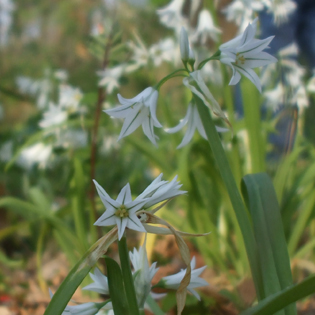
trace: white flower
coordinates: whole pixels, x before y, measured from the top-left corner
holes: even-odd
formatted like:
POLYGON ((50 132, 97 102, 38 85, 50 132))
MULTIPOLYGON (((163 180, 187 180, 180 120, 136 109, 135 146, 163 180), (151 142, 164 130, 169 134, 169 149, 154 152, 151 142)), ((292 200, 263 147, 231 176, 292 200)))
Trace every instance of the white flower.
POLYGON ((209 37, 210 38, 215 41, 219 40, 218 39, 218 34, 222 33, 221 32, 221 30, 214 25, 213 19, 209 11, 205 9, 201 11, 199 15, 197 28, 192 38, 193 41, 197 41, 200 37, 200 40, 202 44, 206 44, 206 43, 209 37))
POLYGON ((134 282, 136 293, 138 304, 140 308, 143 308, 146 300, 151 290, 151 282, 154 276, 158 270, 156 267, 156 262, 153 263, 149 269, 149 265, 146 250, 145 245, 146 247, 146 239, 144 243, 139 249, 139 252, 135 247, 133 252, 129 252, 129 256, 131 261, 134 268, 134 273, 135 275, 134 282))
POLYGON ((201 70, 196 70, 198 71, 191 72, 189 76, 183 79, 183 84, 188 87, 191 91, 193 93, 199 97, 203 102, 204 104, 210 108, 215 115, 221 118, 227 122, 229 122, 228 121, 220 106, 213 96, 212 94, 206 85, 203 79, 201 74, 201 70), (196 85, 199 87, 200 91, 194 86, 196 85))
POLYGON ((103 86, 105 87, 108 94, 111 94, 114 90, 115 89, 120 87, 120 85, 119 80, 122 75, 123 74, 126 67, 125 65, 119 65, 112 68, 109 68, 105 70, 99 71, 97 71, 97 75, 101 77, 101 79, 99 82, 99 86, 103 86))
POLYGON ((171 38, 166 38, 153 45, 149 48, 149 55, 155 67, 157 67, 161 65, 163 61, 172 62, 176 62, 176 46, 174 40, 171 38))
POLYGON ((163 173, 161 173, 135 200, 147 199, 143 207, 145 209, 150 207, 162 201, 173 198, 186 193, 186 191, 181 191, 180 189, 182 185, 177 180, 177 174, 171 182, 161 180, 163 173))
POLYGON ((288 21, 288 19, 289 15, 293 13, 297 7, 297 5, 294 1, 290 0, 264 0, 268 12, 272 12, 274 16, 274 20, 276 24, 280 24, 288 21))
POLYGON ((60 85, 59 90, 59 105, 63 108, 68 109, 71 111, 77 111, 79 106, 79 104, 83 96, 83 95, 80 89, 72 87, 73 86, 67 85, 60 85))
POLYGON ((116 200, 113 200, 99 184, 94 180, 95 185, 99 195, 106 209, 105 213, 93 224, 100 226, 106 226, 117 225, 118 229, 118 235, 119 241, 124 233, 126 227, 130 228, 130 229, 142 232, 146 232, 141 222, 137 217, 136 212, 142 208, 146 201, 142 199, 132 201, 130 188, 129 184, 125 185, 119 194, 116 200))
POLYGON ((162 8, 157 10, 157 14, 159 15, 160 21, 161 23, 170 28, 172 28, 176 29, 187 22, 185 18, 182 14, 183 4, 184 6, 184 0, 174 0, 169 3, 169 4, 162 8))
POLYGON ((118 98, 122 106, 104 111, 109 115, 118 118, 124 118, 125 120, 118 140, 130 134, 134 131, 141 125, 145 134, 155 146, 157 137, 154 133, 154 127, 160 128, 162 126, 157 119, 156 114, 156 110, 158 95, 158 91, 151 87, 148 87, 143 91, 135 97, 131 99, 127 99, 123 98, 119 93, 118 98))
POLYGON ((18 159, 18 164, 24 168, 28 169, 32 167, 33 165, 38 163, 40 167, 46 167, 49 158, 52 152, 52 146, 50 145, 46 145, 43 143, 38 143, 33 145, 22 150, 22 151, 18 159))
MULTIPOLYGON (((195 288, 209 285, 208 282, 198 276, 205 270, 206 266, 196 269, 195 270, 196 265, 196 261, 194 256, 191 261, 191 269, 192 269, 190 282, 187 288, 187 290, 191 293, 199 300, 200 300, 200 296, 199 295, 194 289, 195 288)), ((186 269, 182 270, 176 274, 164 277, 160 280, 165 282, 165 287, 171 289, 175 289, 175 290, 179 287, 180 283, 184 276, 186 272, 186 269)))
POLYGON ((102 272, 97 268, 94 269, 94 275, 93 273, 89 273, 90 276, 94 282, 84 287, 83 290, 88 290, 96 292, 102 294, 109 295, 109 293, 108 280, 106 276, 102 274, 102 272))
POLYGON ((261 84, 259 78, 252 68, 264 66, 277 61, 277 59, 262 50, 266 49, 274 36, 269 37, 263 40, 259 40, 254 38, 256 32, 257 18, 253 23, 248 25, 243 34, 220 46, 219 48, 221 52, 220 61, 232 67, 233 75, 229 84, 234 85, 238 83, 241 77, 240 73, 244 75, 253 82, 259 91, 261 91, 261 84))
POLYGON ((206 139, 207 139, 204 128, 201 121, 197 108, 195 104, 190 103, 185 117, 181 120, 179 124, 173 128, 165 129, 165 131, 169 133, 173 133, 177 132, 181 129, 188 123, 187 131, 186 132, 184 137, 182 141, 177 147, 177 149, 181 148, 189 143, 192 138, 195 131, 195 129, 197 129, 202 137, 206 139))
POLYGON ((56 125, 58 125, 67 120, 68 115, 66 111, 59 106, 54 104, 50 101, 49 108, 47 111, 43 113, 44 118, 39 122, 39 126, 42 128, 47 128, 56 125))
POLYGON ((264 5, 261 0, 235 0, 229 4, 223 11, 226 15, 227 20, 230 21, 234 21, 239 27, 239 31, 242 32, 244 31, 248 24, 254 17, 255 13, 264 9, 264 5))

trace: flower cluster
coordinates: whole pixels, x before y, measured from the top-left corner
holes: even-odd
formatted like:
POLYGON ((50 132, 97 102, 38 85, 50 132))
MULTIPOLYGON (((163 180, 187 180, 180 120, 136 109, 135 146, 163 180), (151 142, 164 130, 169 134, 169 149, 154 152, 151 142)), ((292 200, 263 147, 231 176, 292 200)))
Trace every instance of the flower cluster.
MULTIPOLYGON (((149 264, 146 251, 146 242, 137 250, 135 247, 132 252, 129 252, 129 256, 133 267, 134 282, 138 304, 141 309, 150 307, 144 303, 150 294, 157 299, 165 296, 165 293, 158 294, 151 291, 152 287, 151 283, 159 268, 156 267, 157 262, 154 262, 149 268, 149 264)), ((95 303, 91 302, 72 306, 67 306, 62 315, 70 314, 93 315, 97 313, 100 310, 112 311, 112 304, 109 300, 102 303, 95 303)), ((92 283, 84 287, 83 290, 90 290, 110 297, 107 278, 98 268, 94 268, 94 273, 88 273, 93 281, 92 283)), ((206 266, 196 269, 196 259, 194 256, 191 261, 191 278, 187 288, 187 290, 199 300, 200 300, 200 295, 193 289, 205 286, 209 286, 208 282, 200 277, 200 274, 205 270, 206 266)), ((185 275, 186 270, 181 270, 178 273, 161 278, 159 282, 153 287, 169 290, 177 290, 181 282, 185 275)))
MULTIPOLYGON (((229 85, 235 85, 241 80, 241 74, 250 79, 260 92, 261 86, 260 79, 252 68, 261 67, 276 62, 278 59, 263 51, 269 44, 273 38, 272 36, 262 40, 256 39, 255 36, 258 20, 256 19, 253 23, 248 25, 243 34, 240 35, 226 43, 221 45, 217 54, 219 60, 232 68, 233 74, 229 85)), ((123 125, 119 138, 120 139, 130 134, 134 131, 141 125, 145 134, 155 146, 158 138, 154 132, 154 127, 162 128, 162 124, 158 120, 156 114, 158 95, 158 91, 152 87, 148 87, 134 98, 127 99, 118 94, 118 98, 122 106, 106 110, 104 111, 112 117, 125 119, 123 125)), ((190 45, 186 30, 183 27, 180 32, 180 46, 181 58, 189 75, 183 79, 183 83, 208 106, 215 115, 221 118, 229 124, 228 120, 202 78, 202 74, 200 70, 194 70, 194 64, 195 60, 194 53, 190 45), (188 66, 189 64, 194 71, 189 72, 188 66)), ((183 120, 176 127, 164 129, 169 133, 173 133, 178 131, 186 125, 188 126, 187 131, 183 139, 178 148, 187 145, 192 138, 196 128, 206 140, 206 135, 200 119, 198 111, 194 103, 190 102, 187 113, 183 120)), ((227 131, 226 128, 216 127, 219 132, 227 131)), ((173 6, 179 5, 175 0, 173 6)))

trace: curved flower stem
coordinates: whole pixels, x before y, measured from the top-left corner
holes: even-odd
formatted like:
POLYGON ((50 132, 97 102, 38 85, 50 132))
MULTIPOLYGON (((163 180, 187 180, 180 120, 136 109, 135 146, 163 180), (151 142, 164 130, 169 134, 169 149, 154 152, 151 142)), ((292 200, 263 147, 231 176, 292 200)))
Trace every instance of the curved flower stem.
POLYGON ((179 75, 176 73, 181 72, 183 71, 188 72, 187 69, 179 69, 177 70, 176 70, 159 81, 155 87, 158 90, 165 82, 174 77, 181 76, 187 76, 183 74, 179 75))
POLYGON ((219 60, 219 55, 220 57, 221 52, 219 49, 214 55, 209 58, 208 58, 204 60, 199 64, 197 68, 198 70, 202 69, 205 64, 209 61, 214 60, 219 60))
POLYGON ((232 173, 230 166, 221 143, 221 141, 215 127, 214 123, 207 107, 206 107, 201 99, 194 95, 194 97, 208 140, 210 146, 228 193, 237 218, 238 223, 242 233, 248 258, 250 265, 258 299, 260 300, 264 294, 262 282, 262 277, 260 272, 259 263, 257 256, 257 250, 253 230, 248 211, 246 209, 232 173))
POLYGON ((126 238, 124 235, 118 242, 119 256, 120 258, 122 274, 125 286, 126 293, 128 302, 130 308, 131 314, 136 315, 140 315, 137 300, 132 273, 129 259, 129 255, 127 245, 126 238))

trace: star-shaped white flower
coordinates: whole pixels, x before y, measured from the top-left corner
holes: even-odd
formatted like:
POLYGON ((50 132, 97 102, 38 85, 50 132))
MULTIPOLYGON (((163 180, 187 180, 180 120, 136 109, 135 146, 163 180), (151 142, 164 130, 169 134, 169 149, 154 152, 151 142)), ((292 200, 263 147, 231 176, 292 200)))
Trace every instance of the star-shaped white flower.
POLYGON ((109 295, 108 279, 107 278, 98 268, 95 268, 94 273, 89 273, 90 276, 94 282, 84 287, 83 290, 88 290, 96 292, 102 294, 109 295))
POLYGON ((229 84, 234 85, 239 82, 242 74, 252 81, 259 91, 261 92, 261 84, 258 76, 252 68, 264 66, 277 61, 277 59, 269 54, 263 51, 269 44, 274 37, 274 35, 262 40, 256 39, 254 38, 256 31, 257 23, 258 19, 255 19, 253 23, 248 25, 243 34, 240 35, 219 47, 221 52, 220 61, 230 66, 233 71, 233 75, 229 84))
MULTIPOLYGON (((191 261, 191 269, 192 269, 190 282, 187 288, 187 290, 191 293, 199 300, 200 300, 200 296, 199 295, 194 289, 195 288, 209 285, 208 282, 198 276, 205 270, 206 266, 200 267, 202 268, 195 269, 196 265, 196 260, 194 256, 191 261)), ((164 287, 171 289, 176 289, 179 287, 180 283, 184 276, 186 271, 186 269, 182 269, 181 271, 176 274, 164 277, 160 280, 165 283, 164 287)))
POLYGON ((134 98, 130 99, 123 98, 119 93, 118 98, 122 106, 104 111, 109 115, 118 118, 124 118, 125 120, 118 140, 130 134, 134 131, 141 125, 145 134, 155 146, 157 137, 154 133, 154 127, 160 128, 162 126, 157 119, 156 114, 156 110, 158 95, 158 91, 151 87, 148 87, 134 98))
POLYGON ((106 226, 117 225, 118 229, 118 239, 120 240, 124 233, 126 227, 141 232, 146 232, 141 222, 137 217, 136 212, 141 209, 144 204, 145 204, 146 200, 142 199, 132 201, 131 193, 129 183, 123 187, 116 200, 113 200, 99 184, 94 180, 95 185, 99 195, 106 209, 105 213, 93 224, 100 226, 106 226))
POLYGON ((167 181, 161 180, 163 173, 161 173, 135 200, 147 199, 143 207, 145 209, 165 200, 173 198, 179 195, 185 194, 188 191, 181 191, 180 189, 182 185, 179 181, 177 181, 178 176, 176 175, 171 182, 167 181))

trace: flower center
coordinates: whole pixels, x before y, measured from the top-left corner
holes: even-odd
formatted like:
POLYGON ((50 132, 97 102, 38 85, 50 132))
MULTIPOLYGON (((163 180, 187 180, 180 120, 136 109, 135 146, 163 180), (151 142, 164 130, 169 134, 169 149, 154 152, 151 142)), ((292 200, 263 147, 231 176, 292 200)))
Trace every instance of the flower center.
POLYGON ((235 63, 236 65, 241 64, 243 65, 245 63, 245 59, 244 55, 240 55, 240 53, 237 53, 236 55, 236 59, 235 63))
POLYGON ((121 205, 115 212, 115 214, 116 216, 121 218, 128 217, 129 217, 129 215, 128 211, 125 206, 126 205, 121 205))

